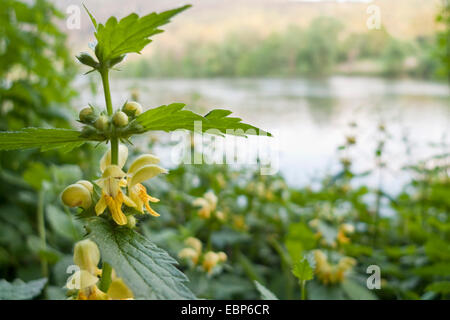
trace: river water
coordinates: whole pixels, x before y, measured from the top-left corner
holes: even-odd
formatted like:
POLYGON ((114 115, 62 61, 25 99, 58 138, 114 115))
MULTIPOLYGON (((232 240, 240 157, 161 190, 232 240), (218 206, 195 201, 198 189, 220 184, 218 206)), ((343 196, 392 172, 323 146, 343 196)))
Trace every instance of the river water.
MULTIPOLYGON (((403 167, 436 154, 450 151, 450 90, 447 84, 410 80, 390 80, 375 78, 334 76, 326 79, 116 79, 112 79, 113 102, 117 107, 130 97, 130 91, 139 92, 139 101, 147 108, 175 102, 184 102, 198 112, 204 113, 213 108, 226 108, 245 121, 274 134, 274 138, 239 139, 239 153, 256 145, 258 141, 271 142, 263 145, 268 149, 273 169, 278 169, 292 186, 313 185, 326 175, 336 173, 339 169, 339 158, 343 156, 351 158, 356 172, 363 172, 374 167, 374 151, 380 138, 385 135, 378 130, 380 124, 384 125, 388 136, 383 157, 386 163, 381 179, 373 174, 355 182, 376 186, 381 181, 383 189, 391 193, 398 193, 410 177, 403 167), (337 148, 345 142, 347 136, 355 136, 357 143, 348 153, 338 155, 337 148), (434 144, 447 144, 447 146, 438 146, 434 144), (356 127, 348 124, 355 123, 356 127)), ((104 104, 101 90, 94 96, 86 89, 80 98, 83 103, 92 102, 100 106, 104 104)), ((168 167, 174 164, 173 157, 166 154, 162 159, 168 167)))

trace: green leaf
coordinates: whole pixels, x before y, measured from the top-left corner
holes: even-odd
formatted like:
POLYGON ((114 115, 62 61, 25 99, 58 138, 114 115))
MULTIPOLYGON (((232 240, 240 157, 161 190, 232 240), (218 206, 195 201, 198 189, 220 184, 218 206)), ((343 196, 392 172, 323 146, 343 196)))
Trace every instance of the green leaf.
POLYGON ((139 128, 141 133, 146 131, 155 130, 159 130, 168 132, 180 129, 184 129, 192 131, 197 130, 195 126, 195 122, 200 122, 202 132, 212 129, 217 129, 223 134, 229 134, 241 136, 254 135, 262 134, 270 136, 272 135, 249 124, 242 123, 240 118, 227 117, 231 114, 231 111, 219 109, 214 110, 210 112, 204 117, 189 110, 184 110, 185 104, 181 103, 173 103, 148 110, 137 117, 136 122, 143 128, 139 128))
POLYGON ((80 137, 80 132, 75 130, 46 128, 25 128, 19 131, 6 131, 0 132, 0 150, 14 150, 32 148, 39 148, 43 151, 45 151, 57 148, 62 148, 67 152, 84 144, 87 140, 80 137))
POLYGON ((186 276, 173 265, 178 263, 164 251, 138 233, 126 227, 121 227, 113 225, 103 218, 94 217, 88 220, 89 236, 99 247, 103 261, 108 262, 131 289, 137 299, 195 299, 194 295, 184 284, 187 280, 186 276))
POLYGON ((179 8, 162 12, 158 14, 154 12, 140 18, 137 14, 133 13, 124 18, 119 21, 114 17, 110 17, 105 24, 98 24, 92 15, 87 11, 96 29, 95 37, 98 41, 95 50, 99 62, 103 64, 114 59, 118 58, 127 53, 139 53, 145 46, 151 42, 150 37, 156 34, 163 32, 159 27, 168 23, 172 17, 190 7, 190 5, 186 5, 179 8))
POLYGON ((0 300, 26 300, 31 299, 39 295, 42 291, 47 281, 46 277, 41 279, 35 280, 26 283, 19 279, 17 279, 10 283, 3 279, 0 280, 0 300))
POLYGON ((301 282, 304 281, 308 281, 313 279, 314 275, 314 264, 313 259, 309 258, 311 257, 305 257, 295 264, 293 269, 292 272, 301 282))
POLYGON ((348 297, 353 300, 377 300, 377 299, 376 295, 375 295, 367 289, 356 282, 352 280, 348 279, 346 279, 342 284, 342 288, 348 297))
POLYGON ((271 291, 262 285, 257 281, 255 279, 254 283, 257 289, 261 295, 261 298, 264 300, 279 300, 271 291))
POLYGON ((425 290, 428 291, 432 291, 436 293, 447 294, 449 294, 450 292, 450 281, 441 281, 439 282, 435 282, 427 286, 425 290))

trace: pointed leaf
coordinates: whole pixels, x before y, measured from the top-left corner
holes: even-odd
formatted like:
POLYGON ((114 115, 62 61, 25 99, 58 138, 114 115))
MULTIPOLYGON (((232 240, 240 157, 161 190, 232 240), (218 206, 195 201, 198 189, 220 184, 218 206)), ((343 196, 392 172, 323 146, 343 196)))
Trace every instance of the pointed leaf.
POLYGON ((261 295, 261 298, 264 300, 278 300, 278 298, 268 289, 255 280, 254 283, 257 289, 261 295))
POLYGON ((191 5, 186 5, 179 8, 159 13, 154 12, 141 17, 134 13, 130 14, 119 21, 114 17, 109 18, 105 24, 98 24, 91 14, 88 12, 93 23, 97 31, 95 34, 98 42, 95 51, 100 63, 104 63, 120 57, 125 54, 130 53, 139 53, 145 46, 151 42, 150 37, 156 34, 163 32, 159 27, 168 23, 173 16, 187 9, 191 5))
POLYGON ((184 284, 187 280, 186 276, 173 265, 178 263, 164 251, 138 233, 126 227, 120 227, 112 224, 102 218, 95 217, 88 220, 88 228, 90 232, 89 236, 99 247, 103 261, 108 262, 113 267, 117 274, 130 287, 136 299, 195 299, 194 295, 184 284))
POLYGON ((31 299, 39 295, 42 291, 47 281, 46 277, 41 279, 35 280, 26 283, 21 280, 17 279, 11 283, 4 280, 5 279, 0 280, 0 300, 26 300, 31 299))
POLYGON ((222 134, 228 134, 240 136, 255 135, 260 134, 270 136, 272 135, 249 124, 242 123, 240 118, 227 117, 231 114, 231 111, 219 109, 214 110, 210 112, 204 117, 189 110, 184 110, 185 104, 181 103, 173 103, 148 110, 137 117, 136 122, 141 126, 140 133, 152 130, 160 130, 168 132, 183 129, 192 131, 199 130, 195 125, 201 125, 201 131, 204 132, 211 129, 216 129, 222 134))
POLYGON ((39 148, 43 151, 45 151, 57 148, 62 148, 66 151, 69 151, 84 144, 87 140, 81 137, 79 131, 66 129, 40 128, 25 128, 19 131, 6 131, 0 132, 0 150, 14 150, 32 148, 39 148))

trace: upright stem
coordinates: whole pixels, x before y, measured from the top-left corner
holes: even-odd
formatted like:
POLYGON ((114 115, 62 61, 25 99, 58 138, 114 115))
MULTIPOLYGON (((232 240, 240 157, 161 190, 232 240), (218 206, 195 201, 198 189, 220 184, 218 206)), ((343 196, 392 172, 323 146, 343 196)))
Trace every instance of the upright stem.
POLYGON ((108 79, 109 74, 109 70, 107 68, 103 68, 100 72, 102 80, 104 91, 105 101, 106 105, 106 109, 109 116, 111 116, 113 113, 111 98, 109 82, 109 77, 108 79))
POLYGON ((302 281, 301 282, 301 300, 306 300, 306 292, 305 285, 306 281, 304 280, 302 281))
MULTIPOLYGON (((109 71, 106 67, 100 70, 102 80, 104 91, 106 109, 109 116, 112 116, 113 112, 111 97, 109 82, 109 71)), ((111 137, 111 164, 113 164, 117 165, 118 163, 118 141, 117 137, 114 136, 114 127, 113 130, 113 137, 111 137)))
MULTIPOLYGON (((112 116, 113 112, 111 97, 109 82, 109 70, 106 68, 102 68, 100 71, 101 76, 104 90, 106 109, 109 116, 112 116)), ((107 292, 111 283, 112 268, 110 264, 104 261, 102 265, 102 275, 99 286, 99 289, 103 291, 103 292, 107 292)), ((118 165, 118 140, 116 136, 114 136, 114 127, 113 130, 113 137, 111 137, 111 164, 118 165)))
MULTIPOLYGON (((42 189, 38 191, 38 205, 37 209, 38 225, 38 231, 39 233, 41 250, 45 251, 46 249, 46 232, 45 228, 44 207, 44 193, 42 189)), ((41 270, 43 278, 48 276, 48 263, 45 257, 41 257, 41 270)))

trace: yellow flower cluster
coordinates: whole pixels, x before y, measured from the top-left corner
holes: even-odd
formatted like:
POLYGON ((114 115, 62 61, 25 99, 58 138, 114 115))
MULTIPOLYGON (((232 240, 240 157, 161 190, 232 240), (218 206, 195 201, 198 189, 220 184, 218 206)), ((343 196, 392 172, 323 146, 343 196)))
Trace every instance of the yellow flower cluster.
POLYGON ((209 219, 211 218, 213 214, 220 220, 224 221, 226 217, 224 213, 224 212, 217 210, 217 205, 218 199, 216 195, 211 191, 204 193, 203 197, 197 198, 194 200, 192 204, 197 207, 200 207, 198 211, 199 218, 200 217, 204 219, 209 219))
POLYGON ((67 280, 66 287, 69 289, 78 291, 76 298, 78 300, 124 300, 133 299, 133 293, 126 285, 121 278, 117 277, 114 271, 112 273, 112 281, 107 292, 106 293, 100 290, 97 286, 99 278, 102 274, 102 270, 98 268, 98 266, 100 259, 100 253, 96 244, 88 238, 75 244, 73 262, 80 268, 67 280))
POLYGON ((227 259, 227 255, 223 252, 219 252, 209 251, 202 255, 202 244, 200 240, 194 237, 190 237, 185 240, 186 247, 181 250, 178 255, 180 259, 186 259, 191 261, 195 265, 201 264, 201 266, 205 272, 212 273, 214 267, 221 263, 225 262, 227 259))
POLYGON ((326 285, 331 284, 331 285, 335 284, 340 283, 344 280, 346 275, 356 264, 356 260, 350 257, 341 257, 337 264, 331 264, 328 259, 324 252, 320 250, 315 250, 314 255, 316 263, 315 272, 318 278, 322 283, 326 285))
MULTIPOLYGON (((147 189, 140 183, 162 173, 167 173, 167 171, 155 164, 159 163, 159 159, 151 154, 145 154, 140 156, 132 162, 126 174, 122 169, 126 162, 128 155, 128 149, 123 145, 119 145, 118 165, 111 165, 111 151, 107 152, 100 161, 100 168, 102 172, 102 177, 94 182, 103 190, 101 196, 95 207, 95 211, 97 215, 101 215, 107 208, 115 222, 120 225, 125 225, 129 220, 122 210, 123 205, 134 208, 141 213, 144 213, 144 206, 148 213, 154 216, 160 215, 150 207, 149 202, 157 202, 160 200, 147 194, 147 189), (127 189, 127 194, 122 191, 125 186, 127 189)), ((82 180, 69 186, 62 192, 61 198, 64 204, 71 207, 81 207, 85 209, 90 208, 92 204, 93 186, 89 181, 82 180)))
MULTIPOLYGON (((355 232, 355 227, 352 225, 347 223, 343 223, 339 225, 338 230, 335 241, 332 241, 329 245, 334 248, 335 247, 339 244, 346 244, 350 243, 350 238, 347 236, 355 232)), ((310 227, 314 228, 314 229, 318 230, 315 235, 316 238, 319 239, 323 237, 322 233, 317 229, 319 229, 320 220, 318 219, 314 219, 309 222, 310 227)), ((322 239, 322 244, 326 245, 327 244, 325 240, 326 239, 322 239)))

